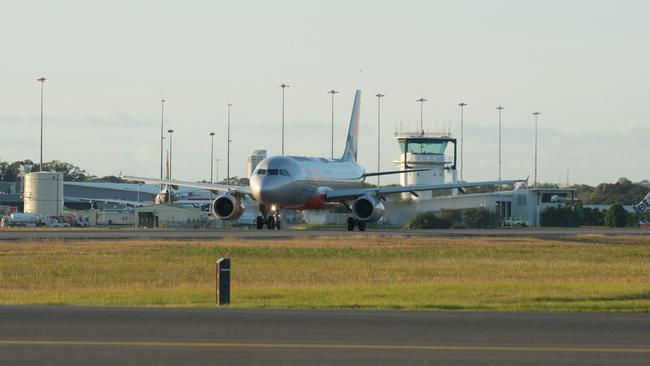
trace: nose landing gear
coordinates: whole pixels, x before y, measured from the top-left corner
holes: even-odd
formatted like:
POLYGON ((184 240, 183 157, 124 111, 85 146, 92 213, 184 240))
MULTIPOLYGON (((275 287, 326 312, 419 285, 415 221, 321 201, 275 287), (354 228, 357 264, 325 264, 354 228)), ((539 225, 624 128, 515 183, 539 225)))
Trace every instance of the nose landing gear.
POLYGON ((256 219, 256 228, 260 230, 265 226, 270 230, 278 229, 279 230, 281 229, 281 225, 280 212, 277 208, 271 211, 267 210, 265 206, 260 205, 259 209, 262 216, 258 216, 256 219))

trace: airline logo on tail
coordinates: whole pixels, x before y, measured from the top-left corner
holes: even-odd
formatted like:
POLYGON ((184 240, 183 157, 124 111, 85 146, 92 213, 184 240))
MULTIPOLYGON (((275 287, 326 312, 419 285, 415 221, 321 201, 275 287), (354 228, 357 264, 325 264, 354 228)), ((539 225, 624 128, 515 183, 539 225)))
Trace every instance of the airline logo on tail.
POLYGON ((360 104, 361 94, 361 90, 356 90, 351 118, 348 132, 347 137, 345 149, 341 159, 356 162, 357 159, 359 128, 360 104))
POLYGON ((648 193, 641 202, 640 201, 637 205, 633 206, 637 213, 642 213, 649 209, 650 209, 650 193, 648 193))

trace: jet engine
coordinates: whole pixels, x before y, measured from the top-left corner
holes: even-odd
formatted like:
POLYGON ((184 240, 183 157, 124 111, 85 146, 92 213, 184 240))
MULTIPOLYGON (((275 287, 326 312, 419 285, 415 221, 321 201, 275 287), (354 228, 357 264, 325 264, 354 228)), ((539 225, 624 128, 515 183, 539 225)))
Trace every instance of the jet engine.
POLYGON ((369 195, 365 195, 356 199, 352 202, 351 209, 353 217, 358 221, 363 222, 374 222, 379 220, 384 214, 385 209, 384 206, 378 198, 369 195))
POLYGON ((222 220, 235 220, 239 218, 243 214, 245 210, 244 206, 239 198, 229 193, 225 193, 218 196, 213 202, 211 206, 212 211, 216 217, 222 220))

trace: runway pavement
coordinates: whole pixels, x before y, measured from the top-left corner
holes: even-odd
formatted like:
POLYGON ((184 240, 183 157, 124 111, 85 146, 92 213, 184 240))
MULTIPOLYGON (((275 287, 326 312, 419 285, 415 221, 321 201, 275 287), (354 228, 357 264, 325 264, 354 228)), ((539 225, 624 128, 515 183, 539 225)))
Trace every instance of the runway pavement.
POLYGON ((220 239, 229 238, 272 240, 299 238, 336 237, 353 235, 363 237, 381 237, 390 236, 413 237, 461 237, 484 236, 535 237, 562 237, 592 234, 597 235, 650 235, 650 230, 642 230, 633 228, 615 229, 538 228, 486 229, 415 230, 403 230, 395 229, 391 230, 370 228, 365 232, 354 232, 331 230, 267 230, 245 229, 98 229, 61 229, 40 229, 0 230, 0 240, 45 240, 49 239, 72 240, 112 240, 135 239, 180 240, 220 239))
POLYGON ((176 364, 317 365, 321 364, 342 365, 448 364, 461 365, 492 364, 556 365, 561 364, 584 365, 614 364, 621 365, 647 365, 650 361, 650 315, 644 314, 544 313, 435 312, 279 310, 130 308, 31 307, 0 307, 0 365, 41 365, 176 364))

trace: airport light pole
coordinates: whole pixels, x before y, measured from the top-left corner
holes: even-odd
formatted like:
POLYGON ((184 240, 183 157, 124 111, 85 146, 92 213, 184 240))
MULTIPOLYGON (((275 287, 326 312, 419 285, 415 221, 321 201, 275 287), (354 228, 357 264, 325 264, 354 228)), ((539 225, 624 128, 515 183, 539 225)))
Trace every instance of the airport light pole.
POLYGON ((168 177, 171 181, 172 177, 172 159, 173 155, 172 148, 172 135, 174 132, 174 130, 173 129, 169 129, 167 132, 169 133, 169 164, 168 173, 169 177, 168 177))
POLYGON ((459 106, 461 110, 460 123, 460 181, 463 182, 463 166, 464 158, 463 154, 464 144, 464 109, 467 105, 466 103, 462 102, 457 105, 459 106))
POLYGON ((287 84, 284 83, 279 86, 282 88, 282 124, 281 135, 282 133, 281 142, 281 155, 285 154, 284 146, 285 142, 285 89, 289 87, 291 87, 287 84))
POLYGON ((534 187, 537 187, 538 181, 538 116, 542 114, 541 113, 537 111, 533 113, 535 122, 535 135, 534 148, 535 146, 534 155, 534 187))
MULTIPOLYGON (((380 109, 381 104, 380 102, 382 97, 385 97, 385 95, 380 93, 377 93, 376 95, 378 103, 377 106, 378 115, 377 116, 377 151, 378 155, 377 160, 377 171, 379 174, 380 170, 380 136, 381 138, 380 131, 380 117, 381 107, 380 109)), ((379 187, 380 183, 380 175, 377 175, 377 187, 379 187)))
POLYGON ((428 100, 422 97, 418 99, 415 101, 420 102, 420 124, 420 129, 422 134, 424 134, 423 123, 423 103, 427 101, 428 100))
POLYGON ((231 141, 230 137, 231 111, 232 104, 228 104, 227 125, 227 177, 226 184, 230 186, 230 145, 232 141, 231 141))
POLYGON ((214 155, 214 138, 215 134, 214 132, 210 132, 209 135, 211 138, 211 149, 210 162, 211 160, 210 169, 210 182, 212 185, 213 181, 213 175, 214 155))
POLYGON ((327 93, 331 94, 331 157, 333 160, 333 155, 334 135, 334 95, 338 93, 340 93, 339 92, 333 89, 327 93))
MULTIPOLYGON (((164 139, 164 103, 167 101, 163 98, 160 100, 161 104, 161 117, 160 138, 160 178, 162 181, 163 177, 164 155, 164 145, 163 147, 164 139)), ((163 185, 161 183, 161 190, 163 189, 163 185)))
POLYGON ((40 77, 42 78, 35 79, 41 83, 41 87, 40 110, 40 158, 39 171, 43 171, 43 118, 44 96, 44 84, 47 79, 44 77, 40 77))
POLYGON ((219 163, 220 159, 216 158, 218 159, 215 159, 216 163, 216 181, 219 182, 219 163))
POLYGON ((501 150, 502 146, 502 110, 506 108, 500 105, 497 107, 498 113, 498 180, 501 180, 501 176, 502 158, 501 160, 502 154, 501 150))

